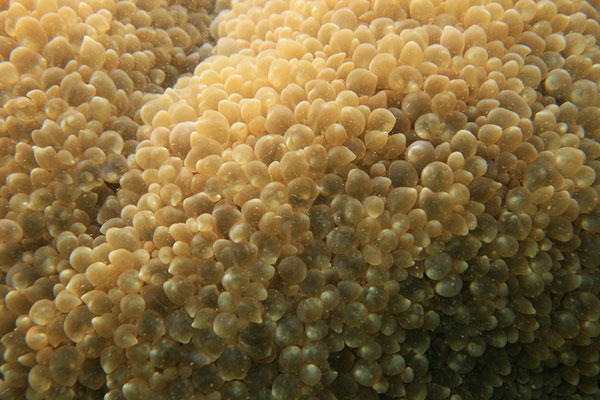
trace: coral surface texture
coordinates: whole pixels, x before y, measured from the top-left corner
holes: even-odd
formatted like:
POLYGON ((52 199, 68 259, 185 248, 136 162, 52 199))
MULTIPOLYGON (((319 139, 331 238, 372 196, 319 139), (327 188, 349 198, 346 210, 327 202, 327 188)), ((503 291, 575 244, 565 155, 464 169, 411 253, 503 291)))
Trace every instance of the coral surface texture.
POLYGON ((600 0, 0 0, 0 400, 600 400, 600 0))

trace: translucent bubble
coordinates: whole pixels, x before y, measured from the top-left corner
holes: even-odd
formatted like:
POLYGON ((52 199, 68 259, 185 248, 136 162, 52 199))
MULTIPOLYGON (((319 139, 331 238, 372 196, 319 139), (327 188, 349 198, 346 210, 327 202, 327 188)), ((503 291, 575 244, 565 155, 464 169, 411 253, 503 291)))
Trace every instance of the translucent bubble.
POLYGON ((449 50, 452 56, 461 55, 463 51, 465 44, 464 38, 462 34, 456 27, 450 25, 446 25, 443 30, 440 39, 440 44, 449 50))
POLYGON ((434 191, 447 191, 453 183, 454 175, 450 167, 444 163, 436 161, 427 165, 423 170, 421 174, 421 181, 423 185, 434 191))
POLYGON ((165 327, 164 322, 162 318, 159 314, 154 311, 148 310, 142 312, 138 319, 136 323, 136 329, 140 340, 150 342, 159 338, 163 336, 165 332, 165 327))
POLYGON ((321 317, 323 310, 323 306, 320 299, 316 298, 308 298, 301 301, 298 305, 297 310, 297 314, 299 319, 304 322, 312 322, 316 321, 321 317))
POLYGON ((0 243, 14 242, 20 241, 23 236, 23 230, 20 225, 16 222, 8 219, 0 219, 0 243))
POLYGON ((571 239, 573 232, 573 226, 570 221, 565 218, 561 217, 552 217, 549 224, 547 228, 547 232, 548 236, 552 238, 561 242, 565 242, 571 239))
POLYGON ((343 126, 346 131, 347 135, 351 137, 356 137, 362 134, 365 128, 366 124, 365 116, 358 108, 351 106, 343 106, 340 112, 339 123, 343 126))
POLYGON ((96 315, 101 315, 108 312, 111 312, 113 306, 112 302, 109 297, 105 292, 98 290, 93 290, 87 293, 81 298, 91 312, 96 315))
POLYGON ((299 347, 295 346, 288 346, 282 350, 278 360, 280 368, 283 372, 290 373, 294 373, 298 371, 302 366, 304 362, 303 352, 299 347))
POLYGON ((30 317, 34 323, 41 326, 45 326, 55 317, 56 313, 56 308, 51 300, 43 299, 35 302, 31 308, 29 312, 30 317))
POLYGON ((299 379, 295 376, 290 374, 280 374, 274 379, 272 389, 271 391, 273 396, 278 400, 293 398, 295 394, 299 391, 301 387, 301 383, 299 379))
POLYGON ((580 326, 575 316, 571 312, 565 311, 560 311, 552 314, 552 328, 558 332, 563 338, 570 339, 574 337, 578 334, 580 330, 580 326))
POLYGON ((373 386, 381 377, 382 373, 382 369, 380 365, 375 362, 371 362, 361 359, 356 362, 352 370, 352 375, 356 380, 360 384, 364 386, 373 386))
POLYGON ((525 188, 521 187, 516 188, 512 189, 507 193, 506 199, 508 207, 512 210, 516 212, 522 212, 528 208, 529 208, 533 200, 533 196, 531 192, 525 188))
POLYGON ((285 181, 288 182, 296 178, 303 176, 308 171, 309 167, 308 163, 305 156, 304 152, 299 150, 285 153, 280 161, 280 166, 282 175, 285 181))
POLYGON ((274 105, 268 110, 265 126, 266 131, 271 134, 283 135, 288 129, 295 121, 292 111, 288 108, 284 106, 280 105, 274 105))
POLYGON ((255 153, 258 159, 268 166, 274 161, 278 161, 282 157, 285 150, 284 140, 282 136, 269 135, 265 135, 259 139, 256 143, 255 148, 255 153))
POLYGON ((328 151, 328 156, 329 160, 328 161, 328 167, 332 169, 346 165, 352 161, 357 157, 351 150, 344 146, 337 146, 328 151))
POLYGON ((585 155, 581 150, 569 147, 565 147, 558 150, 556 154, 556 163, 557 167, 562 174, 566 177, 570 177, 576 174, 583 165, 585 159, 585 155))
POLYGON ((478 132, 477 135, 480 140, 481 141, 487 144, 493 144, 497 143, 500 139, 502 135, 502 128, 497 125, 488 124, 481 127, 478 132))
POLYGON ((414 93, 420 90, 423 85, 424 79, 420 72, 415 67, 404 65, 397 67, 389 74, 388 83, 391 89, 399 91, 402 93, 414 93))
POLYGON ((188 314, 183 311, 180 310, 171 312, 165 319, 166 332, 169 337, 176 341, 180 343, 188 343, 194 334, 194 330, 192 328, 192 320, 188 314))
POLYGON ((27 378, 27 383, 35 390, 39 392, 44 392, 51 388, 52 382, 52 378, 48 369, 48 367, 39 364, 32 367, 30 371, 27 378))
POLYGON ((303 366, 299 374, 300 378, 302 382, 309 386, 313 386, 319 383, 322 375, 321 370, 317 365, 313 364, 307 364, 303 366))
POLYGON ((218 371, 224 380, 238 379, 242 379, 245 377, 250 365, 250 357, 238 347, 227 347, 217 362, 218 371))
POLYGON ((544 84, 546 89, 551 96, 560 98, 564 96, 565 98, 569 91, 571 84, 571 76, 566 70, 562 69, 554 69, 549 72, 545 80, 544 84))
POLYGON ((419 140, 412 143, 407 149, 406 155, 406 159, 417 171, 421 171, 427 164, 431 163, 434 159, 434 149, 432 144, 426 141, 419 140))
POLYGON ((75 348, 74 346, 66 345, 54 350, 50 359, 49 368, 50 374, 55 382, 61 385, 67 386, 71 386, 75 384, 79 370, 79 367, 83 360, 83 358, 75 348))
POLYGON ((279 274, 284 281, 290 284, 296 284, 302 282, 306 276, 306 266, 304 262, 299 258, 294 256, 290 256, 283 259, 279 264, 277 268, 279 274))
POLYGON ((104 64, 105 58, 105 51, 104 46, 95 40, 88 36, 85 36, 81 44, 79 55, 80 61, 94 69, 98 69, 104 64))
MULTIPOLYGON (((420 65, 423 61, 423 53, 422 49, 417 42, 411 40, 405 44, 401 52, 399 57, 399 61, 401 65, 407 65, 416 66, 420 65)), ((420 0, 414 1, 419 2, 420 0)))
POLYGON ((463 282, 461 278, 457 275, 453 274, 449 274, 444 278, 437 283, 435 287, 436 293, 444 297, 454 297, 459 293, 462 288, 463 282))
POLYGON ((457 151, 463 154, 464 158, 468 159, 472 157, 476 154, 478 145, 476 137, 470 132, 466 130, 459 130, 453 137, 450 143, 452 151, 457 151))
POLYGON ((366 69, 358 68, 352 71, 348 75, 346 79, 346 87, 356 93, 360 96, 369 95, 367 96, 373 95, 376 89, 377 81, 377 75, 374 74, 366 69))
POLYGON ((115 331, 113 337, 115 345, 121 348, 128 348, 133 346, 138 343, 137 336, 137 331, 134 325, 128 324, 122 324, 115 331))
POLYGON ((438 141, 443 132, 444 128, 444 124, 442 123, 437 115, 430 113, 420 116, 415 122, 415 131, 420 138, 425 140, 434 141, 438 141))
POLYGON ((146 381, 140 378, 133 378, 126 383, 122 388, 123 394, 127 400, 139 400, 147 398, 150 394, 150 390, 146 381))
POLYGON ((440 68, 445 68, 449 66, 451 59, 451 55, 449 49, 443 45, 439 44, 434 44, 427 47, 424 52, 424 60, 431 62, 435 64, 440 68))
POLYGON ((216 334, 220 337, 225 338, 229 338, 237 334, 237 326, 238 322, 235 316, 229 313, 219 313, 215 318, 213 325, 213 329, 216 334))
POLYGON ((433 280, 440 280, 444 278, 452 269, 452 259, 448 254, 444 253, 434 255, 430 256, 425 260, 425 271, 428 277, 433 280))

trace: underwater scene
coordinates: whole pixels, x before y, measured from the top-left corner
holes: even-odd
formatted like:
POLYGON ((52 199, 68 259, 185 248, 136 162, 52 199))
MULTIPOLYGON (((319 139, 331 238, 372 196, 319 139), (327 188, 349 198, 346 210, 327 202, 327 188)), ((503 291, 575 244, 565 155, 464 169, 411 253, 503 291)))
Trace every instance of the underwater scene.
POLYGON ((600 400, 600 0, 0 0, 0 299, 0 400, 600 400))

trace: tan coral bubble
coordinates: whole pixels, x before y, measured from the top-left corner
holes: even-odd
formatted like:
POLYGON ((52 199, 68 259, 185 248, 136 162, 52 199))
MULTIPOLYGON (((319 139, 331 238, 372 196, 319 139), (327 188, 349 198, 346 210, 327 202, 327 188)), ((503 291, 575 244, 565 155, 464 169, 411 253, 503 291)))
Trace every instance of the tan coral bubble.
POLYGON ((325 138, 328 144, 335 146, 343 144, 348 138, 347 132, 343 125, 337 123, 330 126, 325 133, 325 138))
POLYGON ((50 360, 49 367, 50 374, 56 383, 66 386, 72 386, 76 381, 79 367, 83 359, 83 358, 73 346, 69 345, 61 346, 53 352, 50 360))
POLYGON ((356 14, 349 8, 340 8, 335 11, 331 17, 331 22, 337 25, 341 28, 345 28, 353 30, 357 27, 358 22, 356 14))
POLYGON ((371 61, 369 65, 369 70, 376 75, 377 75, 378 79, 377 88, 382 90, 388 86, 388 77, 393 69, 396 68, 397 63, 395 57, 390 54, 383 53, 375 56, 371 61))
POLYGON ((47 66, 47 61, 35 51, 26 47, 16 47, 10 54, 10 61, 17 69, 21 73, 31 73, 38 76, 47 66))
POLYGON ((308 115, 308 125, 312 128, 315 133, 323 133, 329 126, 337 121, 340 113, 340 107, 335 101, 329 101, 325 102, 321 99, 318 99, 311 104, 308 115))
POLYGON ((439 140, 443 133, 444 125, 436 114, 428 113, 420 116, 415 122, 415 131, 419 138, 435 142, 439 140))
POLYGON ((428 0, 411 0, 410 5, 410 14, 411 18, 415 19, 422 24, 426 24, 431 22, 435 16, 436 12, 435 6, 428 0))
POLYGON ((405 93, 412 93, 420 90, 423 84, 423 78, 420 72, 415 68, 408 66, 399 66, 390 73, 388 80, 390 88, 405 93))
POLYGON ((375 151, 380 151, 385 147, 388 140, 388 133, 384 131, 376 130, 372 130, 365 133, 365 137, 364 138, 367 149, 375 151))
POLYGON ((332 34, 329 43, 333 52, 336 53, 344 52, 345 53, 349 53, 352 42, 354 38, 354 33, 349 29, 340 29, 340 30, 332 34))
POLYGON ((108 280, 107 272, 108 274, 108 267, 103 263, 93 263, 87 267, 86 272, 86 277, 90 283, 96 286, 100 286, 108 280))
MULTIPOLYGON (((433 63, 439 68, 446 68, 450 65, 451 59, 451 55, 448 49, 442 45, 435 44, 427 47, 423 53, 424 61, 433 63)), ((467 60, 468 58, 466 55, 465 57, 467 60)), ((486 58, 487 60, 487 53, 486 58)))
POLYGON ((373 95, 376 89, 377 81, 377 76, 371 72, 365 69, 357 68, 350 73, 346 79, 346 84, 347 88, 355 92, 360 96, 367 95, 373 95))
POLYGON ((283 135, 291 125, 293 125, 295 121, 292 111, 288 108, 280 105, 274 105, 268 110, 265 126, 266 131, 271 134, 283 135))
POLYGON ((571 85, 571 75, 566 70, 562 69, 555 69, 550 71, 544 82, 545 87, 549 94, 556 97, 560 98, 567 95, 571 85))
POLYGON ((419 171, 423 169, 427 164, 433 161, 434 155, 434 149, 432 144, 426 141, 421 140, 413 143, 408 147, 406 157, 406 161, 413 165, 414 169, 419 171))
POLYGON ((16 222, 8 219, 0 219, 0 243, 14 242, 12 241, 17 242, 21 240, 23 236, 23 230, 20 225, 16 222))
POLYGON ((347 165, 356 158, 355 154, 345 146, 335 146, 327 152, 328 158, 328 167, 333 169, 342 166, 347 165))
POLYGON ((403 65, 419 66, 423 61, 423 51, 417 42, 413 41, 409 41, 411 42, 406 43, 401 52, 399 58, 399 62, 403 65))
POLYGON ((309 166, 307 162, 303 151, 299 151, 285 153, 282 158, 280 164, 282 175, 285 181, 290 181, 296 178, 304 175, 308 170, 309 166))
POLYGON ((366 119, 364 115, 358 108, 346 106, 341 109, 340 113, 339 122, 345 129, 347 133, 350 137, 355 137, 360 136, 363 132, 366 126, 366 119))
POLYGON ((98 42, 92 38, 87 35, 82 42, 80 47, 79 56, 80 62, 89 66, 94 69, 98 69, 104 64, 105 56, 105 50, 103 46, 98 42))
POLYGON ((440 44, 449 50, 452 56, 462 56, 465 44, 463 35, 456 27, 448 25, 444 27, 440 39, 440 44))
POLYGON ((230 131, 228 122, 224 116, 216 111, 209 110, 204 112, 201 120, 195 124, 198 133, 218 142, 222 144, 228 142, 230 131))
POLYGON ((46 44, 48 39, 46 33, 39 22, 39 21, 32 17, 27 16, 19 19, 16 24, 15 29, 15 35, 20 45, 25 46, 39 52, 46 44))
POLYGON ((443 191, 447 190, 452 183, 454 177, 452 172, 450 168, 447 164, 439 162, 434 162, 427 165, 423 170, 421 176, 421 180, 424 185, 435 191, 443 191))
POLYGON ((574 82, 570 89, 571 91, 570 97, 572 102, 581 108, 591 105, 595 103, 598 96, 598 86, 591 81, 586 79, 581 79, 574 82))
POLYGON ((3 87, 8 87, 14 84, 18 81, 19 75, 16 67, 11 63, 6 61, 0 62, 0 72, 3 77, 2 83, 3 87))
POLYGON ((137 336, 137 332, 135 326, 128 324, 123 324, 115 329, 113 338, 114 342, 117 347, 125 349, 133 346, 138 343, 137 336))
POLYGON ((352 62, 356 68, 368 68, 373 58, 378 54, 377 49, 375 46, 369 43, 360 43, 354 51, 352 55, 352 62))
POLYGON ((73 72, 65 77, 62 81, 60 85, 62 96, 64 100, 73 105, 79 105, 90 100, 95 94, 95 88, 91 85, 85 84, 82 79, 79 73, 73 72))
POLYGON ((446 117, 456 109, 457 103, 455 94, 449 91, 445 91, 440 93, 435 94, 432 100, 432 112, 442 118, 446 117))
POLYGON ((566 177, 570 177, 577 173, 582 166, 585 160, 585 155, 581 150, 573 148, 569 148, 565 147, 558 150, 556 156, 557 167, 562 174, 566 177))
POLYGON ((32 321, 38 325, 43 326, 47 325, 54 317, 56 309, 53 303, 49 300, 39 300, 34 303, 29 312, 32 321))

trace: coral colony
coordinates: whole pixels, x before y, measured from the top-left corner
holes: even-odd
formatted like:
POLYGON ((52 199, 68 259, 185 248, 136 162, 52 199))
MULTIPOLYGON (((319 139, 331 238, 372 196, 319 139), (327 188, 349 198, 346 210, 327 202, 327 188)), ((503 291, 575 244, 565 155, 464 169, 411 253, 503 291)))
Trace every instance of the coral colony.
POLYGON ((600 30, 598 1, 341 0, 127 1, 103 0, 0 0, 0 294, 0 399, 52 400, 401 399, 413 400, 597 399, 600 344, 600 180, 600 30))

